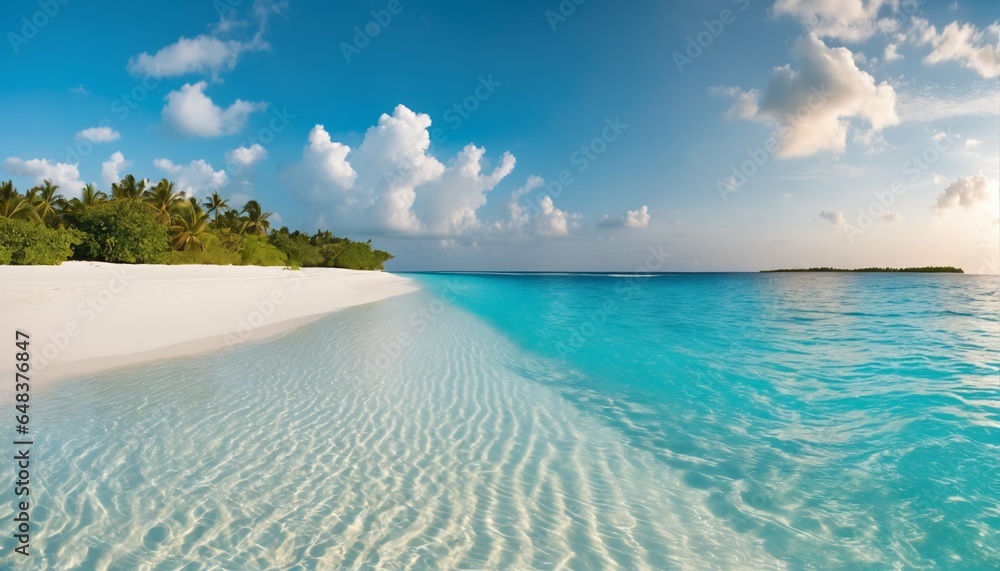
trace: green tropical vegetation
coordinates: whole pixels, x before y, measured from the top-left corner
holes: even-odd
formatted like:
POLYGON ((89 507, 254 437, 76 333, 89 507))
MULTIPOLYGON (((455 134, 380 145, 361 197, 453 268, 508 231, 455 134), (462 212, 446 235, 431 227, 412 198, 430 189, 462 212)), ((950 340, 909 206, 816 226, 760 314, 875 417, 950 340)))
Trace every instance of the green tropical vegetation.
POLYGON ((0 182, 0 265, 58 264, 67 260, 83 260, 125 263, 243 265, 299 267, 330 267, 381 271, 385 262, 394 257, 387 252, 372 248, 371 241, 361 242, 335 236, 327 230, 310 235, 284 227, 271 231, 272 212, 265 211, 258 201, 252 199, 240 208, 230 207, 230 202, 216 192, 202 202, 176 189, 173 182, 165 178, 154 185, 129 173, 106 193, 89 184, 80 190, 80 196, 68 200, 59 193, 59 186, 46 181, 22 194, 14 186, 12 181, 0 182))

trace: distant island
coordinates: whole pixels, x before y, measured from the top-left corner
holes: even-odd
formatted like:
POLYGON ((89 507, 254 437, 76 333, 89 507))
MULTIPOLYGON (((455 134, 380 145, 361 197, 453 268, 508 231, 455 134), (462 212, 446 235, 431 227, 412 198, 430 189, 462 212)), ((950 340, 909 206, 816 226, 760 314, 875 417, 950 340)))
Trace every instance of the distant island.
POLYGON ((963 269, 949 266, 930 266, 926 267, 891 268, 887 267, 873 267, 857 269, 845 269, 826 267, 818 267, 802 269, 789 269, 763 270, 759 273, 796 272, 851 272, 876 273, 964 273, 963 269))

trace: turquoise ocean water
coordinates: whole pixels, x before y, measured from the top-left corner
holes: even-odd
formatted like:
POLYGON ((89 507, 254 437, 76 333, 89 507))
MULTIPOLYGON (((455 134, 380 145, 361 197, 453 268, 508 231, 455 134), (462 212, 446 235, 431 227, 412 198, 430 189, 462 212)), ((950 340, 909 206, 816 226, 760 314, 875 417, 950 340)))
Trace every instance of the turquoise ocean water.
MULTIPOLYGON (((9 554, 14 541, 4 529, 0 568, 107 569, 1000 569, 1000 281, 996 276, 851 274, 485 275, 415 274, 422 291, 340 312, 282 336, 195 357, 161 362, 61 383, 32 394, 36 429, 32 557, 22 561, 9 554)), ((12 491, 0 517, 12 529, 12 491)), ((0 467, 14 473, 7 453, 0 467)))

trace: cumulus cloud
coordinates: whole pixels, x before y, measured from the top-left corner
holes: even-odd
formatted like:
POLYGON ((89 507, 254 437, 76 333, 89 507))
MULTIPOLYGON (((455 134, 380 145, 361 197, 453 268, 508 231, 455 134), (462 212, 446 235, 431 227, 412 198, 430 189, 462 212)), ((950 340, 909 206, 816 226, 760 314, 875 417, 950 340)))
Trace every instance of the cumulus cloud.
POLYGON ((983 144, 982 140, 972 138, 968 138, 965 142, 965 146, 966 150, 970 150, 979 147, 983 144))
POLYGON ((85 140, 96 143, 112 142, 120 138, 120 133, 117 131, 109 127, 94 127, 82 130, 76 133, 76 140, 85 140))
POLYGON ((543 194, 535 200, 528 200, 526 205, 524 198, 534 190, 544 185, 544 179, 534 175, 529 177, 524 186, 514 191, 510 198, 509 204, 510 220, 506 223, 499 222, 494 225, 495 229, 505 230, 512 229, 521 234, 532 234, 542 236, 563 236, 579 226, 582 219, 581 215, 567 212, 556 207, 550 195, 543 194))
POLYGON ((192 161, 186 165, 179 165, 166 158, 158 158, 153 161, 154 166, 166 172, 175 183, 175 189, 185 193, 190 196, 199 196, 213 192, 225 187, 228 182, 228 177, 225 170, 215 171, 212 166, 203 160, 192 161))
POLYGON ((540 177, 531 177, 525 186, 515 191, 507 202, 509 217, 484 221, 478 216, 489 195, 515 168, 516 158, 504 152, 496 163, 489 161, 485 149, 469 143, 445 164, 434 155, 429 132, 431 117, 399 105, 389 114, 383 114, 375 125, 369 128, 356 150, 336 141, 322 125, 316 125, 311 132, 300 163, 286 173, 285 182, 298 199, 320 209, 323 221, 345 227, 443 239, 449 244, 474 243, 479 239, 502 240, 515 235, 562 236, 580 226, 582 216, 558 209, 549 195, 530 198, 527 194, 545 184, 540 177))
POLYGON ((254 3, 253 10, 258 26, 255 35, 247 41, 240 41, 232 39, 222 39, 217 36, 245 26, 247 22, 240 22, 224 15, 211 34, 202 34, 193 38, 181 37, 174 43, 160 49, 154 54, 144 52, 129 59, 127 67, 130 73, 137 76, 146 76, 158 78, 195 74, 210 75, 213 79, 225 72, 232 71, 243 53, 269 49, 269 45, 263 38, 269 18, 272 14, 279 13, 288 4, 269 0, 258 0, 254 3))
POLYGON ((216 77, 223 72, 232 71, 235 67, 240 55, 244 52, 256 49, 252 43, 246 43, 232 40, 224 41, 210 35, 200 35, 193 38, 182 37, 175 43, 162 48, 153 55, 144 52, 130 59, 128 63, 128 69, 131 74, 139 76, 143 75, 158 78, 177 76, 194 73, 210 75, 216 77))
POLYGON ((871 131, 862 139, 871 137, 886 127, 900 123, 896 110, 896 94, 892 86, 885 82, 877 84, 872 76, 858 68, 849 49, 827 47, 815 34, 796 40, 791 52, 798 69, 786 65, 773 69, 763 93, 756 90, 743 91, 737 88, 715 89, 715 93, 727 94, 737 100, 729 112, 729 116, 775 124, 777 143, 776 155, 780 157, 796 157, 813 155, 823 150, 841 154, 845 149, 848 128, 852 119, 866 123, 871 131))
POLYGON ((931 65, 952 60, 986 78, 1000 77, 1000 23, 995 23, 981 30, 972 24, 960 24, 956 21, 949 23, 940 32, 925 19, 914 18, 914 29, 915 41, 921 44, 930 44, 934 49, 922 60, 927 64, 931 65))
POLYGON ((392 115, 382 114, 377 125, 369 128, 351 163, 358 169, 361 189, 375 202, 373 208, 380 225, 396 231, 417 232, 422 225, 412 210, 418 187, 441 178, 447 168, 429 152, 430 142, 429 128, 432 122, 428 115, 414 112, 400 104, 394 110, 392 115))
POLYGON ((895 21, 885 18, 879 19, 880 13, 889 14, 898 8, 898 0, 776 0, 773 6, 773 12, 777 15, 789 16, 798 20, 810 31, 820 37, 835 38, 855 42, 867 39, 878 31, 891 31, 894 27, 895 21))
POLYGON ((121 152, 117 151, 110 156, 108 160, 103 162, 101 171, 102 175, 102 179, 108 187, 116 183, 120 182, 123 177, 122 171, 132 166, 133 162, 126 160, 121 152))
POLYGON ((51 162, 47 159, 37 159, 23 160, 17 157, 8 157, 4 163, 5 169, 13 175, 31 177, 35 184, 40 184, 47 180, 60 187, 64 194, 69 195, 79 192, 84 185, 81 181, 77 165, 73 164, 51 162))
POLYGON ((514 169, 515 158, 507 152, 502 156, 498 165, 491 169, 486 166, 485 150, 470 144, 461 150, 446 166, 432 154, 429 131, 430 117, 398 105, 391 115, 383 113, 377 124, 367 130, 357 150, 334 140, 323 125, 316 125, 310 133, 302 161, 291 173, 290 185, 300 199, 332 209, 335 216, 347 224, 358 224, 399 233, 450 236, 481 230, 483 225, 476 212, 486 203, 486 195, 514 169))
POLYGON ((647 226, 650 220, 647 206, 643 205, 640 209, 626 211, 624 215, 613 217, 606 215, 598 224, 599 227, 606 228, 643 228, 647 226))
POLYGON ((820 217, 827 220, 832 224, 836 226, 842 226, 846 224, 846 219, 843 212, 829 208, 825 208, 819 215, 820 217))
POLYGON ((215 137, 237 133, 245 126, 248 116, 253 112, 265 109, 267 104, 243 101, 238 98, 229 108, 223 109, 215 104, 204 92, 207 85, 205 81, 192 84, 186 84, 177 91, 171 91, 165 98, 167 102, 162 111, 162 117, 165 125, 172 130, 183 135, 205 137, 215 137))
POLYGON ((539 211, 537 215, 532 218, 532 224, 534 231, 543 236, 559 236, 568 234, 570 230, 579 226, 582 216, 578 214, 573 214, 555 207, 553 199, 549 196, 545 195, 538 201, 539 211))
POLYGON ((901 214, 893 211, 887 211, 883 217, 883 221, 889 223, 895 222, 900 220, 903 218, 901 214))
POLYGON ((942 191, 938 197, 934 209, 940 211, 961 207, 968 210, 980 203, 988 201, 990 197, 989 188, 989 179, 981 174, 958 178, 942 191))
POLYGON ((233 149, 226 153, 226 164, 246 168, 268 157, 268 153, 264 147, 259 144, 254 144, 249 147, 244 146, 233 149))
MULTIPOLYGON (((347 161, 347 156, 351 150, 349 146, 333 141, 323 125, 316 124, 309 134, 308 143, 303 154, 302 170, 306 178, 311 180, 313 188, 307 189, 314 193, 337 192, 342 193, 352 188, 357 177, 357 173, 347 161)), ((327 201, 332 197, 326 196, 327 201)))
POLYGON ((486 204, 488 192, 513 171, 516 161, 510 153, 503 154, 498 165, 491 171, 484 171, 485 149, 469 144, 455 157, 439 178, 424 185, 414 203, 414 213, 427 229, 434 233, 447 234, 456 234, 479 229, 482 223, 477 216, 477 210, 486 204))
POLYGON ((884 52, 883 59, 888 62, 895 61, 903 58, 898 54, 897 50, 898 48, 897 44, 891 43, 886 46, 884 52))

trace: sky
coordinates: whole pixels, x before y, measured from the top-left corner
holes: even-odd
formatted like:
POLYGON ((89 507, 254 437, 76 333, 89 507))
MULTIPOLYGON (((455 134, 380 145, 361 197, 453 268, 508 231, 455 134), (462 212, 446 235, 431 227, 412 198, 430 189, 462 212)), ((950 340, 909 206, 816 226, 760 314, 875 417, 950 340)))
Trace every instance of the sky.
POLYGON ((333 231, 393 252, 388 270, 676 271, 754 271, 767 268, 955 265, 973 273, 1000 273, 1000 5, 990 0, 712 0, 689 2, 582 0, 447 2, 427 0, 324 1, 226 0, 115 2, 108 0, 35 0, 1 4, 0 175, 23 190, 50 179, 70 198, 89 182, 105 190, 127 173, 156 181, 165 176, 199 199, 218 191, 236 208, 253 198, 274 214, 272 226, 333 231))

